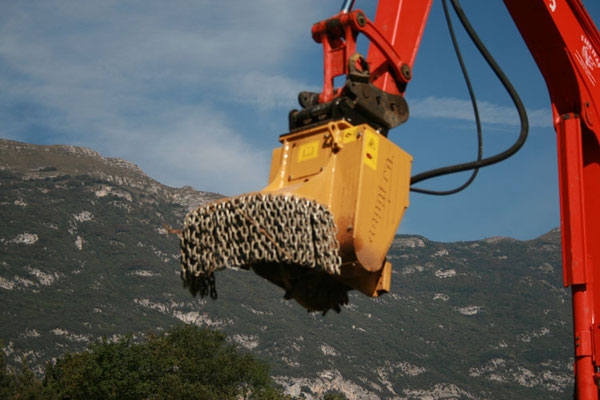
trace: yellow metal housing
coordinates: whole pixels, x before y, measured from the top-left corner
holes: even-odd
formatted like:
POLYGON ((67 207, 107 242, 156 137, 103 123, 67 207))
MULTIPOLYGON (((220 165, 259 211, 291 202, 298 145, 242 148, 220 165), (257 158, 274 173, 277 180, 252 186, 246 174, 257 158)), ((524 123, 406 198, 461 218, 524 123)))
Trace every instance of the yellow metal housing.
POLYGON ((342 262, 340 281, 370 296, 376 296, 390 289, 391 265, 385 258, 399 224, 409 203, 410 172, 412 157, 386 138, 367 125, 353 126, 344 120, 333 122, 300 132, 289 133, 280 137, 281 147, 274 150, 270 173, 269 185, 260 192, 279 194, 288 193, 314 200, 328 207, 333 214, 338 230, 337 237, 340 243, 342 262))

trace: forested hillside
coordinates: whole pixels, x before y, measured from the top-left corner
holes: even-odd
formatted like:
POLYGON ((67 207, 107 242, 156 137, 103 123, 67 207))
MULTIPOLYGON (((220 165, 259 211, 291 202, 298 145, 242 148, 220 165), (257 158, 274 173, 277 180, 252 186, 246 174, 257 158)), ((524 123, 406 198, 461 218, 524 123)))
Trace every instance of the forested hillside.
POLYGON ((572 391, 572 344, 569 292, 562 287, 560 237, 557 229, 529 242, 505 238, 490 238, 472 242, 440 243, 414 236, 396 236, 388 257, 393 265, 392 292, 374 300, 353 292, 349 304, 338 314, 330 312, 325 316, 307 312, 297 304, 283 299, 283 291, 247 271, 225 271, 217 273, 218 300, 193 298, 179 279, 178 238, 168 233, 164 226, 179 227, 188 210, 219 195, 166 187, 146 176, 138 167, 125 161, 105 158, 90 150, 67 146, 37 146, 0 139, 0 281, 0 335, 7 364, 17 369, 25 356, 37 377, 43 377, 45 362, 71 352, 80 352, 103 337, 113 344, 131 335, 134 344, 151 332, 158 336, 183 322, 224 332, 230 341, 271 366, 270 375, 289 395, 317 399, 333 389, 352 399, 396 398, 401 399, 565 399, 572 391))

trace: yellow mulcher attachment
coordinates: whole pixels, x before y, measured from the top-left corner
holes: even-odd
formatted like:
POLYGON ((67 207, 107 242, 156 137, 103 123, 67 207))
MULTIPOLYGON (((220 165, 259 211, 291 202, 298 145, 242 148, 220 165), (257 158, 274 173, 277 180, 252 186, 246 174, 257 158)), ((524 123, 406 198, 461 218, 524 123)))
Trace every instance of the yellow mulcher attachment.
POLYGON ((186 216, 181 237, 182 280, 193 294, 216 296, 213 272, 228 267, 250 269, 284 289, 286 298, 293 298, 310 311, 340 310, 340 305, 347 303, 347 292, 354 288, 373 298, 390 290, 391 265, 385 258, 401 219, 407 207, 412 157, 367 124, 353 126, 343 118, 303 129, 297 129, 280 137, 281 147, 274 150, 268 186, 260 191, 220 200, 204 205, 186 216))

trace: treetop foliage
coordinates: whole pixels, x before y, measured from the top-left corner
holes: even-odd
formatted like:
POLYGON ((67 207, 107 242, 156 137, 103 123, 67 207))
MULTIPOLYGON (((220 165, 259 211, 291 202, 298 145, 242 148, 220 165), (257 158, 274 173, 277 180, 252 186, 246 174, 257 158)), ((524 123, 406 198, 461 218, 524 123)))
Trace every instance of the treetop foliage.
POLYGON ((208 400, 244 399, 263 400, 287 399, 280 388, 271 380, 267 364, 227 343, 225 335, 215 331, 185 325, 175 327, 161 335, 150 334, 141 342, 134 341, 131 335, 112 342, 106 339, 89 345, 86 351, 68 354, 54 362, 47 364, 43 379, 37 379, 24 361, 22 371, 14 372, 7 369, 4 354, 0 353, 0 399, 46 399, 99 400, 173 399, 208 400))

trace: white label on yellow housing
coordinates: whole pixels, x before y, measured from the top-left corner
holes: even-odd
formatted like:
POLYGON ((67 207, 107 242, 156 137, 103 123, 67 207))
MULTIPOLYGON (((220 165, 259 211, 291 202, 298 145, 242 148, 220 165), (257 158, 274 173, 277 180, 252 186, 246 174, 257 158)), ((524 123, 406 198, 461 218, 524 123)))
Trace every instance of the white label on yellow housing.
POLYGON ((319 147, 320 141, 314 141, 312 142, 306 143, 300 146, 298 150, 298 162, 301 162, 315 158, 318 156, 319 147))

